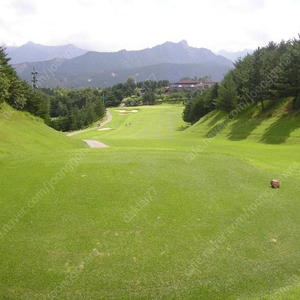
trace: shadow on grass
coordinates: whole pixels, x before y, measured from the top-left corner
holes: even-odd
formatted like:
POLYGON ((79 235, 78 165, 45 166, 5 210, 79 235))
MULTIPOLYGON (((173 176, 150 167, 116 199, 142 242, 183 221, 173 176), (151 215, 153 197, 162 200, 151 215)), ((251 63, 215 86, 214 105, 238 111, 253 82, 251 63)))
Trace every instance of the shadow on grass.
POLYGON ((290 136, 293 131, 297 130, 300 126, 299 118, 295 117, 289 117, 285 115, 283 115, 268 128, 265 132, 260 141, 264 143, 271 144, 281 144, 286 142, 286 141, 290 136))
POLYGON ((227 120, 222 121, 224 122, 220 122, 213 127, 211 128, 210 129, 205 136, 207 137, 205 138, 213 138, 217 135, 222 132, 223 129, 227 126, 228 122, 227 120))
POLYGON ((237 141, 247 139, 250 134, 262 123, 263 119, 261 118, 255 118, 251 119, 241 118, 236 121, 236 122, 232 124, 230 134, 229 132, 228 137, 230 140, 237 141))
POLYGON ((191 127, 191 125, 184 125, 186 126, 181 125, 180 127, 177 127, 176 131, 183 131, 191 127))
POLYGON ((223 112, 219 110, 215 110, 211 112, 200 118, 201 119, 197 122, 200 124, 207 122, 211 117, 211 119, 207 125, 207 126, 211 126, 218 122, 223 116, 224 118, 224 112, 223 112))
POLYGON ((248 109, 244 110, 238 115, 238 119, 232 124, 230 133, 228 135, 228 139, 235 141, 243 140, 248 138, 255 129, 264 121, 268 118, 272 117, 273 113, 277 111, 285 103, 289 101, 289 98, 285 98, 287 99, 267 100, 265 102, 265 110, 262 112, 260 104, 254 105, 249 106, 248 109))
POLYGON ((207 125, 210 127, 216 124, 219 120, 225 116, 227 115, 224 112, 220 111, 216 111, 215 114, 215 116, 211 119, 207 125))

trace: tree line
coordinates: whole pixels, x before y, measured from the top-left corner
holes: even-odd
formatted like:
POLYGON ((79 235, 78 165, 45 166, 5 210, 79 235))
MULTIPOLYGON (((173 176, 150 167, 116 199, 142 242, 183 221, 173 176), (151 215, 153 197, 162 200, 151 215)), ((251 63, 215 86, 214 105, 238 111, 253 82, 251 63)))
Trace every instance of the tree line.
POLYGON ((79 90, 69 89, 63 89, 58 87, 54 89, 46 88, 39 89, 42 94, 43 92, 44 98, 49 102, 49 110, 50 120, 48 124, 50 126, 57 130, 64 131, 71 131, 81 129, 88 126, 104 117, 105 113, 104 103, 103 105, 101 90, 89 88, 79 90))
POLYGON ((105 115, 105 111, 101 96, 97 89, 71 90, 67 90, 59 88, 53 89, 48 88, 33 90, 31 85, 19 78, 16 72, 9 63, 10 58, 8 58, 4 48, 0 46, 0 104, 5 102, 17 110, 27 111, 33 115, 42 118, 46 124, 58 130, 68 131, 82 128, 89 125, 103 117, 105 115))
POLYGON ((30 85, 29 85, 24 81, 19 78, 15 70, 10 66, 9 62, 10 58, 8 58, 4 48, 0 46, 0 104, 6 102, 14 108, 18 110, 24 110, 30 112, 30 113, 43 119, 47 122, 49 122, 49 106, 40 93, 34 93, 30 85))
POLYGON ((241 111, 250 104, 261 106, 261 110, 265 112, 265 102, 287 97, 292 97, 292 105, 291 109, 299 109, 300 75, 300 40, 295 40, 282 41, 279 43, 270 42, 266 47, 258 48, 251 54, 246 55, 244 58, 239 58, 234 64, 234 68, 229 71, 221 82, 210 89, 187 102, 183 114, 183 119, 192 124, 196 122, 207 113, 215 109, 224 111, 229 115, 235 110, 241 111))
POLYGON ((122 101, 129 105, 140 105, 140 99, 142 103, 153 104, 155 103, 154 93, 164 84, 169 83, 165 81, 158 82, 152 81, 135 83, 135 77, 130 77, 126 82, 117 84, 112 87, 102 89, 92 88, 86 88, 78 90, 72 89, 64 89, 60 87, 54 88, 56 89, 44 88, 40 89, 49 103, 49 110, 50 120, 49 125, 57 130, 66 131, 71 131, 81 129, 90 125, 104 117, 105 113, 105 107, 115 107, 120 105, 122 101))
POLYGON ((34 115, 43 119, 47 125, 61 131, 71 131, 84 128, 104 117, 105 113, 105 107, 119 106, 122 101, 128 105, 151 104, 155 104, 157 96, 163 88, 170 84, 166 79, 158 82, 149 80, 142 82, 136 83, 135 78, 131 77, 124 83, 120 83, 106 89, 88 88, 78 90, 72 89, 64 89, 60 87, 52 88, 42 88, 34 91, 31 85, 19 78, 16 72, 9 63, 10 58, 8 58, 4 48, 0 46, 0 104, 6 102, 14 108, 18 110, 27 111, 34 115))

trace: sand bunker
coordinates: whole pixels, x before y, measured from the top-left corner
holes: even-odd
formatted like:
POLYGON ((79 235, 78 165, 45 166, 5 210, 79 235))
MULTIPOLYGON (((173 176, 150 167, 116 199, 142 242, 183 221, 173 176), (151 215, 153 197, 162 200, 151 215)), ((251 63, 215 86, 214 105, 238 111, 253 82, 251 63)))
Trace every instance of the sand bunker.
POLYGON ((135 113, 139 112, 137 111, 139 110, 129 110, 131 111, 127 110, 114 110, 116 111, 120 114, 117 115, 129 115, 135 113))
POLYGON ((114 128, 100 128, 102 129, 98 129, 98 131, 103 131, 112 130, 114 128))

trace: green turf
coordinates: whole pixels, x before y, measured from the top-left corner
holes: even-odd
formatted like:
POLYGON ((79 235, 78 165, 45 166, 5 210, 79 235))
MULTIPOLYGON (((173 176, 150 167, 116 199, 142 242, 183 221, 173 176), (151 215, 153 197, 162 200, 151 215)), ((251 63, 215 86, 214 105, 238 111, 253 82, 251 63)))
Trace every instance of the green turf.
MULTIPOLYGON (((275 117, 260 122, 256 127, 249 120, 248 126, 255 129, 248 135, 240 128, 244 125, 240 117, 219 127, 227 118, 221 113, 212 113, 190 129, 182 130, 186 125, 181 120, 182 107, 178 106, 137 107, 138 113, 121 115, 112 108, 113 121, 105 126, 114 128, 107 131, 94 130, 71 137, 72 144, 60 150, 40 146, 35 149, 35 155, 30 155, 35 144, 32 133, 24 156, 4 155, 0 159, 2 184, 0 193, 1 209, 0 241, 1 245, 0 299, 193 299, 299 299, 300 265, 298 236, 299 230, 300 155, 298 141, 297 116, 281 130, 286 139, 270 143, 262 139, 267 132, 269 141, 277 140, 269 128, 279 118, 275 117), (80 139, 93 138, 108 144, 111 148, 91 149, 82 146, 80 139), (269 180, 278 178, 282 184, 279 190, 269 189, 269 180)), ((14 153, 6 142, 6 152, 14 153)), ((65 140, 59 133, 59 139, 65 140)))
POLYGON ((45 125, 42 120, 33 116, 26 112, 22 112, 14 110, 6 104, 2 104, 0 107, 0 156, 3 155, 12 154, 20 156, 45 152, 57 152, 77 149, 80 147, 84 147, 83 141, 76 141, 66 137, 64 133, 60 133, 45 125))

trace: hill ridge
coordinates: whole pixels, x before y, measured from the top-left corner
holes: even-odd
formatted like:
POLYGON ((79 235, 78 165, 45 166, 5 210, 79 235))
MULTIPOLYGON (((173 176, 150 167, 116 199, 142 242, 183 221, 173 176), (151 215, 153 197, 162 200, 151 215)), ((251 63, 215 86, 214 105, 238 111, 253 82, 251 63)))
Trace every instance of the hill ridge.
POLYGON ((19 47, 11 49, 12 48, 8 48, 8 54, 11 59, 10 62, 12 64, 17 64, 29 62, 37 62, 50 60, 56 58, 68 58, 70 59, 82 55, 88 51, 79 48, 73 44, 62 45, 56 46, 50 46, 39 44, 30 41, 25 44, 19 47))

